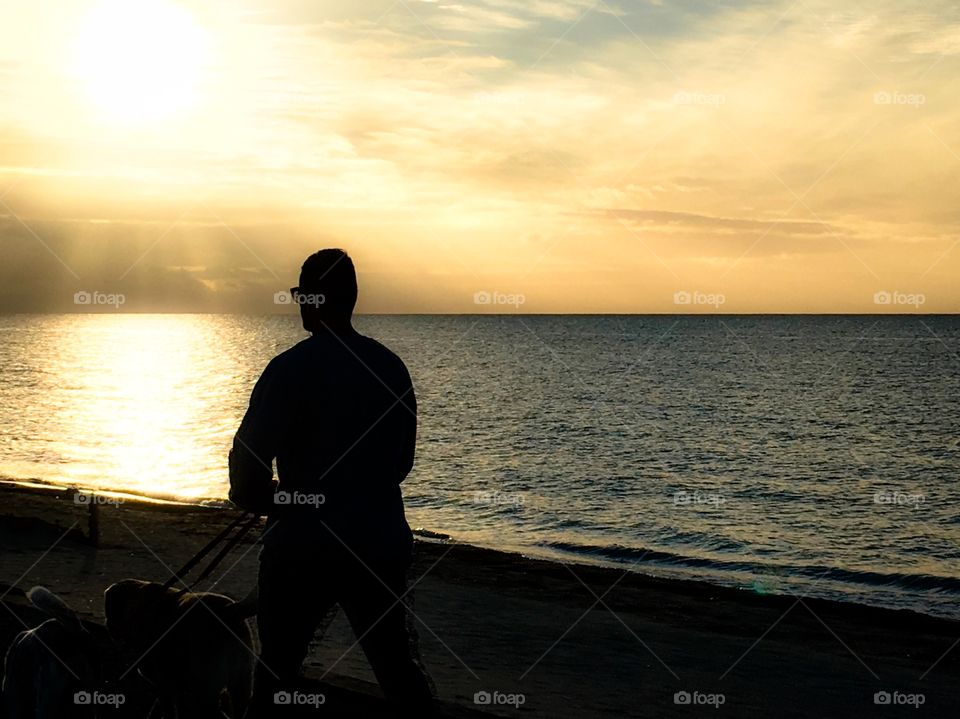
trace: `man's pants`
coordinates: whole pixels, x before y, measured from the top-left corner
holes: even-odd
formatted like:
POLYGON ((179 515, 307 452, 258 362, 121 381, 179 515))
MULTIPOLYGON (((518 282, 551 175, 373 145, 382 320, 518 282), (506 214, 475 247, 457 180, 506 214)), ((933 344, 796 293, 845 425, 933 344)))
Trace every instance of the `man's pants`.
POLYGON ((407 605, 410 598, 406 596, 408 559, 390 562, 361 560, 345 551, 332 550, 321 557, 294 549, 284 554, 271 547, 261 554, 259 577, 259 606, 257 619, 261 653, 256 669, 253 705, 256 717, 274 716, 281 707, 274 702, 279 691, 293 692, 310 643, 318 628, 337 603, 343 609, 381 687, 387 698, 424 716, 429 714, 432 703, 431 683, 419 663, 415 630, 407 625, 407 605))

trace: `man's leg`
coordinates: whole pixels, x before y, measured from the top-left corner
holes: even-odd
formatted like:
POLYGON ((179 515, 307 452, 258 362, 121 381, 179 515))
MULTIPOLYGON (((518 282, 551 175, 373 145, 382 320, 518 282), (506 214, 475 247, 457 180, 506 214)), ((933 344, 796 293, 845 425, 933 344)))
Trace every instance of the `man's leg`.
POLYGON ((301 557, 293 559, 265 551, 261 555, 258 580, 259 600, 257 619, 260 653, 255 672, 253 697, 248 715, 260 719, 274 716, 281 708, 275 701, 275 695, 280 691, 293 692, 311 641, 318 625, 335 603, 335 598, 329 590, 322 588, 333 586, 332 577, 317 575, 324 570, 319 566, 312 566, 301 557))
POLYGON ((369 563, 365 566, 353 559, 344 574, 350 577, 345 584, 340 603, 347 615, 356 636, 386 697, 406 707, 419 710, 419 716, 429 716, 433 705, 433 693, 430 681, 420 661, 415 628, 407 622, 415 621, 407 612, 408 597, 399 602, 396 597, 403 597, 406 590, 408 563, 376 564, 369 563))

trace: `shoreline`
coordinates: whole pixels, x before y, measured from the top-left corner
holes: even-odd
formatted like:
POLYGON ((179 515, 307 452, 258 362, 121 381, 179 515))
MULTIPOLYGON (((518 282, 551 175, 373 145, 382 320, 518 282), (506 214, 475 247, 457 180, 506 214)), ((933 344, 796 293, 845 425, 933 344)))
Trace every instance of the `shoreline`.
MULTIPOLYGON (((498 548, 464 542, 451 535, 422 528, 411 528, 418 545, 431 545, 454 546, 457 552, 475 553, 478 558, 485 557, 497 564, 502 564, 497 558, 506 558, 512 562, 530 562, 547 567, 559 568, 565 566, 614 578, 624 572, 651 586, 669 586, 673 584, 689 588, 693 594, 716 592, 733 596, 749 596, 753 594, 767 598, 779 598, 788 602, 803 591, 802 584, 795 593, 789 589, 781 591, 769 586, 745 586, 732 578, 725 582, 682 576, 686 567, 678 568, 652 562, 642 566, 635 562, 611 560, 580 555, 572 551, 565 554, 560 550, 531 551, 522 547, 498 548)), ((122 491, 110 491, 77 487, 38 480, 17 480, 3 477, 0 481, 0 495, 18 491, 57 495, 75 491, 119 500, 126 504, 141 504, 147 507, 164 507, 203 512, 211 511, 228 512, 235 511, 227 499, 215 498, 200 498, 194 501, 157 497, 122 491)), ((804 596, 805 601, 855 607, 863 610, 893 612, 946 621, 960 621, 960 617, 948 616, 907 607, 895 607, 843 598, 809 597, 804 596)), ((845 573, 851 571, 838 568, 831 568, 813 583, 830 581, 832 572, 845 573)), ((865 591, 872 585, 861 584, 865 591)))

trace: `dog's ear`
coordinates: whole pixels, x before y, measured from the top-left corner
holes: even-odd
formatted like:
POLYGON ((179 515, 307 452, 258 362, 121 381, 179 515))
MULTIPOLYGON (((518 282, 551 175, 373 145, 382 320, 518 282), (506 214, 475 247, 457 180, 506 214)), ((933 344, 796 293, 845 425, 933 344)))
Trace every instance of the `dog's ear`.
POLYGON ((104 616, 106 620, 108 628, 116 628, 124 623, 127 612, 128 604, 126 600, 128 593, 122 583, 116 583, 107 587, 104 593, 104 616))
POLYGON ((136 584, 133 580, 123 580, 108 586, 104 593, 104 611, 107 618, 119 619, 130 602, 131 595, 135 592, 136 584))
POLYGON ((33 606, 59 621, 71 630, 79 632, 85 631, 74 610, 69 607, 61 598, 43 586, 36 586, 27 591, 27 597, 33 606))
POLYGON ((239 619, 244 619, 252 617, 257 614, 259 602, 258 589, 258 585, 254 584, 248 594, 228 608, 232 617, 239 619))
POLYGON ((122 624, 129 616, 142 616, 151 602, 149 587, 150 583, 138 580, 126 579, 111 585, 104 591, 104 613, 107 620, 116 625, 122 624))

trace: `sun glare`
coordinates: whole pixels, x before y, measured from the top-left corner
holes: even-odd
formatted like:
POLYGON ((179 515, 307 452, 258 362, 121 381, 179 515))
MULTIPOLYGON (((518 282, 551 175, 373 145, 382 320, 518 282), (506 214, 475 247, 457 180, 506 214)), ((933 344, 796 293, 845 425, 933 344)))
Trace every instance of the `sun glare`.
POLYGON ((186 9, 162 0, 107 0, 91 9, 78 29, 74 50, 73 71, 84 86, 95 108, 107 121, 132 124, 148 123, 172 118, 196 102, 208 50, 208 39, 203 29, 186 9))

